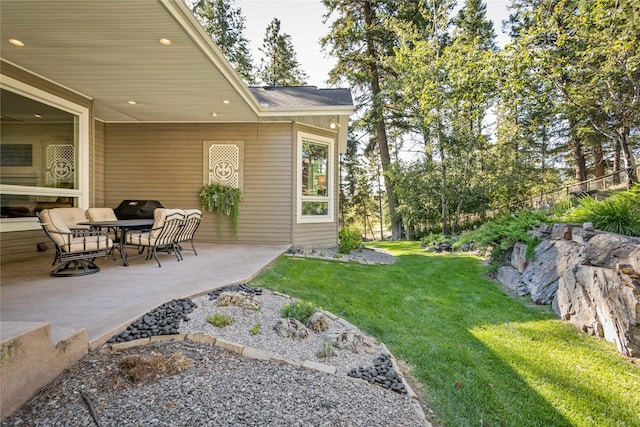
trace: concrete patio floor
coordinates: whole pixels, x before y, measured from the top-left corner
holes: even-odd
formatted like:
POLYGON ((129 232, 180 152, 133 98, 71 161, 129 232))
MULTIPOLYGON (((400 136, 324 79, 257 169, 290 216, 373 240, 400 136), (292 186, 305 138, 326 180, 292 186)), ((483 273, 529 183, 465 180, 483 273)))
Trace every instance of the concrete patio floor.
MULTIPOLYGON (((198 255, 185 251, 183 260, 178 262, 174 256, 165 254, 159 255, 163 267, 158 267, 153 259, 147 261, 142 257, 130 258, 130 265, 124 268, 117 253, 115 262, 111 257, 97 259, 96 263, 101 267, 101 271, 95 274, 77 277, 49 277, 53 255, 51 250, 39 257, 26 261, 1 264, 0 309, 0 323, 16 321, 25 322, 50 322, 53 341, 57 330, 69 328, 78 329, 87 328, 89 348, 95 348, 143 314, 160 305, 175 298, 193 297, 226 285, 247 282, 287 249, 286 245, 206 244, 200 243, 196 245, 198 255)), ((2 327, 2 336, 12 333, 2 327)))

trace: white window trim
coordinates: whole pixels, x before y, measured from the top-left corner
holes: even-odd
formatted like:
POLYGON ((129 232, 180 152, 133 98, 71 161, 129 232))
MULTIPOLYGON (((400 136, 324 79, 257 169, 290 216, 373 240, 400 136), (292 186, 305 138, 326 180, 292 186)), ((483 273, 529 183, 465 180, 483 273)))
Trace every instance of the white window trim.
POLYGON ((297 181, 297 223, 329 223, 334 222, 334 149, 335 141, 334 139, 298 131, 297 136, 297 151, 296 155, 297 181), (327 177, 327 185, 328 193, 326 197, 308 196, 302 196, 302 150, 303 140, 315 143, 328 145, 329 149, 327 177), (302 216, 302 205, 303 199, 306 201, 328 201, 328 215, 302 216))
MULTIPOLYGON (((7 90, 78 116, 78 163, 77 168, 78 189, 64 189, 0 184, 0 193, 5 194, 54 196, 73 197, 78 199, 78 206, 83 209, 88 209, 89 203, 89 109, 4 75, 0 75, 0 87, 7 90)), ((40 229, 37 218, 0 218, 0 232, 22 231, 40 229)))

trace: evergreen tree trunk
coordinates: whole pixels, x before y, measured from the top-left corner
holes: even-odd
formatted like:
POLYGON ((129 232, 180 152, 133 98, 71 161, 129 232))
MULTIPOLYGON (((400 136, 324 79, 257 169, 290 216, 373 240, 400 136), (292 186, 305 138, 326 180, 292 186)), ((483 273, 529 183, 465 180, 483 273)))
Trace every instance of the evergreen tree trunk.
POLYGON ((573 150, 573 155, 575 163, 575 178, 578 183, 580 183, 580 190, 582 191, 586 190, 584 182, 587 180, 587 176, 586 163, 583 149, 581 140, 577 136, 575 131, 576 127, 575 121, 570 119, 570 136, 569 136, 573 150))
POLYGON ((620 177, 621 163, 621 146, 620 142, 617 138, 615 141, 614 155, 613 172, 613 185, 617 185, 621 183, 620 177))
POLYGON ((629 188, 638 182, 635 163, 633 153, 629 144, 628 139, 630 132, 630 127, 625 123, 622 127, 618 129, 617 134, 617 138, 619 139, 619 143, 622 150, 624 160, 624 164, 627 176, 627 187, 629 188))
MULTIPOLYGON (((594 161, 595 177, 599 179, 603 177, 606 173, 606 165, 604 160, 604 156, 602 146, 603 145, 599 142, 593 146, 593 151, 594 161)), ((597 183, 597 187, 600 191, 605 189, 603 181, 599 180, 597 183)))
MULTIPOLYGON (((383 172, 385 176, 385 187, 387 194, 391 224, 392 239, 395 240, 401 239, 400 220, 397 214, 398 200, 393 183, 387 175, 391 161, 386 128, 383 115, 384 106, 381 100, 381 96, 380 77, 378 72, 377 55, 371 34, 367 33, 366 41, 367 45, 367 53, 370 59, 369 65, 371 73, 371 88, 374 113, 376 122, 375 127, 376 139, 378 144, 383 172)), ((369 2, 364 2, 365 20, 366 27, 372 27, 375 23, 372 9, 369 2)))

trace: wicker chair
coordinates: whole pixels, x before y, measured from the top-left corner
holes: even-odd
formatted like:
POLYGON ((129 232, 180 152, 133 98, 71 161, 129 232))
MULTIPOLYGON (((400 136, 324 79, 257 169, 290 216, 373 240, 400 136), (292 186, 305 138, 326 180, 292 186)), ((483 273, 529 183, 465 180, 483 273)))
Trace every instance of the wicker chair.
POLYGON ((63 277, 84 275, 97 273, 100 269, 94 262, 95 258, 101 256, 105 257, 112 247, 113 242, 106 233, 100 231, 88 229, 70 229, 65 221, 63 213, 58 210, 66 208, 56 208, 42 210, 38 216, 44 231, 54 244, 56 248, 56 254, 52 265, 58 264, 51 274, 52 276, 63 277))

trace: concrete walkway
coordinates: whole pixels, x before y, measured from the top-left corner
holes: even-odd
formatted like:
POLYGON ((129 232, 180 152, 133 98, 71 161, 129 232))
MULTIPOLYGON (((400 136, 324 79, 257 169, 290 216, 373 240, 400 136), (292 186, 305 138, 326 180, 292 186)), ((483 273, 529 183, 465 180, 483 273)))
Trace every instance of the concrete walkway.
MULTIPOLYGON (((196 244, 198 256, 189 251, 185 251, 183 260, 178 262, 173 255, 159 255, 163 267, 158 267, 154 259, 145 261, 144 257, 130 258, 130 266, 123 267, 119 258, 96 259, 96 263, 101 267, 101 271, 92 275, 66 278, 49 276, 53 254, 51 250, 44 255, 32 260, 2 264, 1 269, 0 304, 0 320, 2 324, 6 322, 51 322, 52 339, 55 343, 56 330, 87 328, 90 349, 95 348, 143 314, 172 299, 197 296, 219 287, 248 281, 288 248, 284 245, 202 244, 196 244)), ((3 338, 12 332, 0 326, 3 338)))

